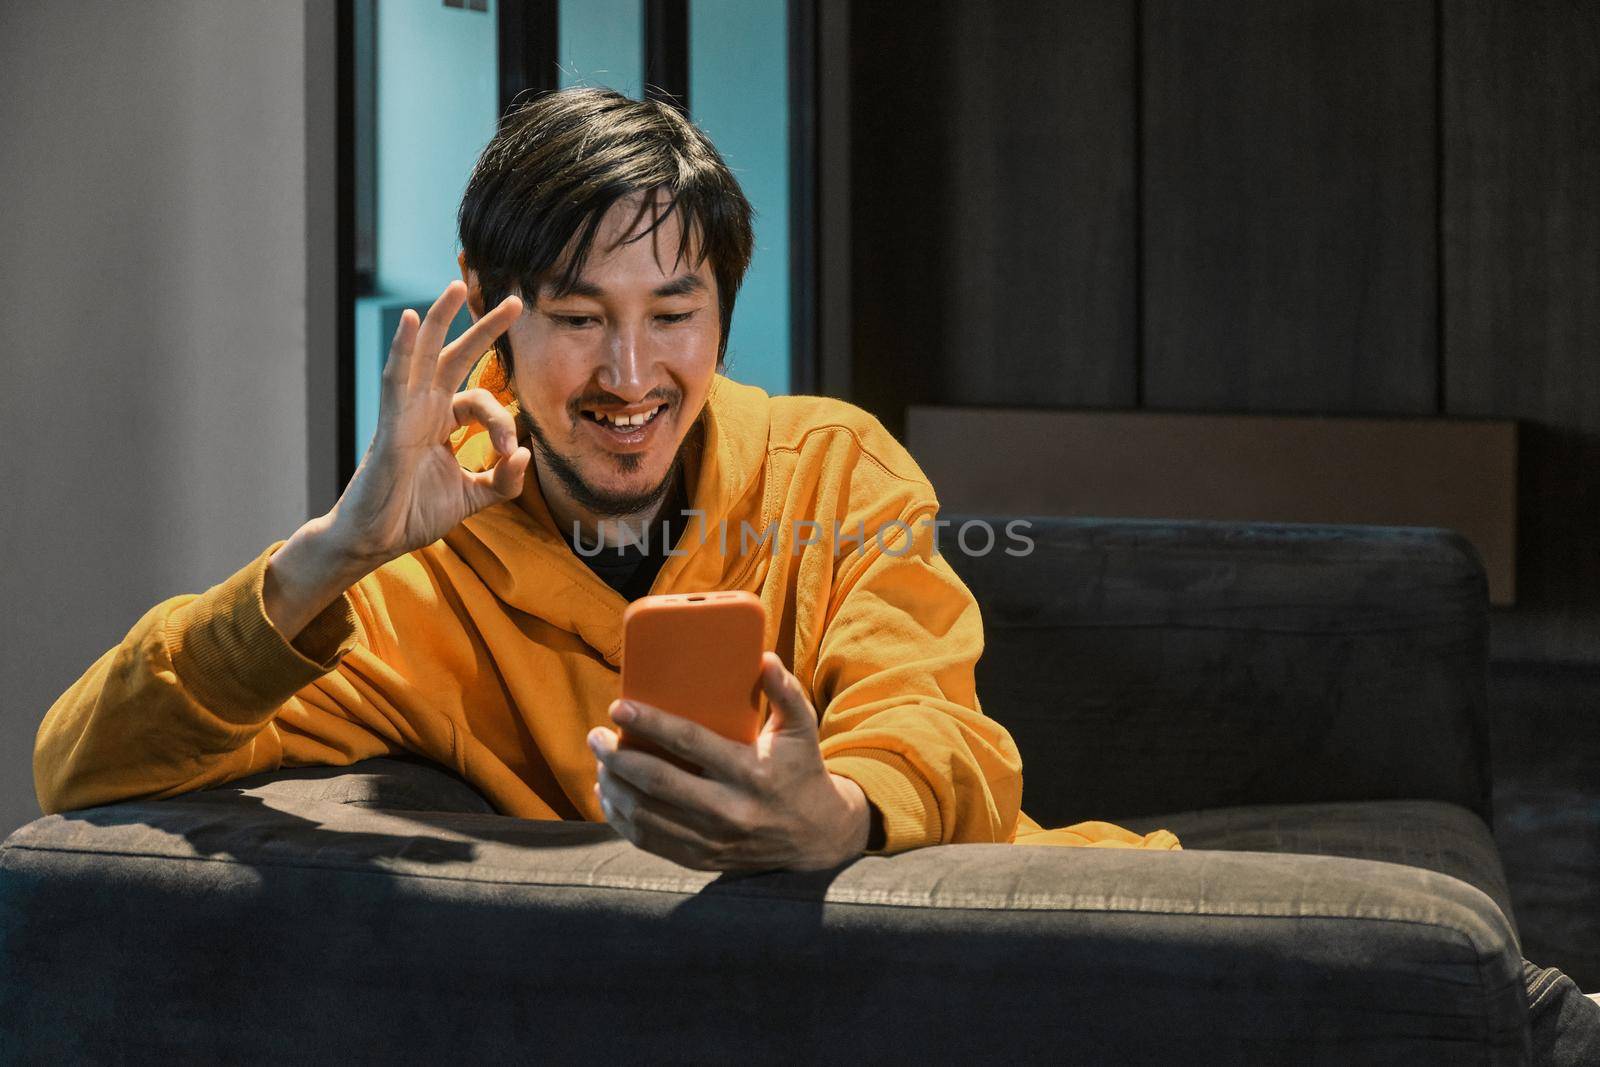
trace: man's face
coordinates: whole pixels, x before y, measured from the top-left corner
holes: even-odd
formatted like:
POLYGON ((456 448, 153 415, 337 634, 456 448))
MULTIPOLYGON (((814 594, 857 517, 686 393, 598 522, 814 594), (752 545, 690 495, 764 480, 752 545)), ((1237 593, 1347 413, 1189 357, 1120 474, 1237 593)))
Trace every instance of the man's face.
POLYGON ((633 226, 643 195, 621 200, 604 216, 576 292, 558 299, 543 290, 507 333, 514 357, 514 383, 522 434, 530 438, 541 474, 553 474, 573 503, 597 516, 628 516, 656 504, 671 487, 681 447, 703 408, 716 368, 720 334, 718 295, 711 263, 694 264, 699 251, 692 242, 684 259, 674 263, 681 231, 677 211, 650 236, 624 245, 621 239, 647 228, 667 202, 659 191, 651 209, 633 226))

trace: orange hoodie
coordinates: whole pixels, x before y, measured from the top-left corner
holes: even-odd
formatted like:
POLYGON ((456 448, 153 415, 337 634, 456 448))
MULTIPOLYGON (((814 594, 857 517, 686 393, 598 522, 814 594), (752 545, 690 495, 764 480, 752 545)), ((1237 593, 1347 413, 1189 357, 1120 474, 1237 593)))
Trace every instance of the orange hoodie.
MULTIPOLYGON (((169 797, 282 766, 339 765, 404 750, 453 768, 503 813, 523 818, 605 820, 594 795, 595 761, 584 740, 618 694, 624 601, 571 550, 536 492, 531 512, 515 500, 476 513, 437 542, 382 565, 329 606, 290 644, 267 619, 262 600, 263 570, 281 540, 205 594, 175 596, 155 606, 50 707, 38 731, 33 759, 37 796, 46 813, 142 797, 169 797)), ((745 588, 762 598, 768 618, 767 642, 805 687, 819 713, 820 745, 829 770, 854 780, 883 815, 885 854, 944 842, 1004 842, 1174 849, 1178 840, 1164 829, 1144 836, 1098 821, 1047 831, 1021 812, 1021 758, 1007 729, 981 712, 972 671, 984 645, 978 604, 932 544, 936 495, 913 459, 870 414, 836 399, 768 394, 718 375, 710 389, 702 450, 685 458, 694 519, 654 580, 653 593, 745 588)), ((463 429, 451 438, 459 462, 471 471, 494 463, 486 432, 463 429)), ((492 349, 468 379, 515 405, 492 349)))

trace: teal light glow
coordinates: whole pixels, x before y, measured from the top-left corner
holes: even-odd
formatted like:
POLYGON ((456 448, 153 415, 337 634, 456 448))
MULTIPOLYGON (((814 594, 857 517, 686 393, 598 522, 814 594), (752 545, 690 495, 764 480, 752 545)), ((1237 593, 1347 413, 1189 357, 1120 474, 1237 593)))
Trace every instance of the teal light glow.
MULTIPOLYGON (((376 427, 380 376, 391 338, 384 323, 398 321, 398 306, 414 306, 421 314, 453 279, 459 278, 455 214, 473 165, 495 130, 498 108, 495 2, 487 13, 445 7, 436 0, 382 0, 376 8, 376 293, 356 301, 356 459, 363 457, 376 427)), ((471 321, 464 311, 454 324, 453 335, 471 321)))
MULTIPOLYGON (((361 460, 375 431, 381 370, 400 309, 409 305, 421 312, 457 276, 455 213, 472 166, 494 131, 498 113, 495 0, 486 14, 446 7, 434 0, 385 0, 377 6, 376 76, 377 228, 376 293, 356 301, 356 460, 361 460)), ((785 0, 691 0, 689 11, 691 118, 708 133, 734 172, 755 209, 756 252, 740 293, 727 352, 728 375, 778 395, 790 391, 790 278, 787 21, 785 0)), ((559 14, 560 86, 607 86, 639 99, 644 82, 644 6, 641 0, 561 0, 559 14)), ((455 336, 470 320, 464 309, 450 331, 455 336)))
POLYGON ((577 86, 601 86, 611 88, 634 99, 641 98, 643 81, 643 4, 638 0, 561 0, 558 13, 559 85, 562 89, 577 86))
POLYGON ((786 5, 784 0, 694 0, 690 5, 690 107, 693 120, 707 133, 737 177, 755 210, 755 253, 738 298, 727 353, 727 374, 776 395, 790 391, 790 290, 788 68, 786 5))

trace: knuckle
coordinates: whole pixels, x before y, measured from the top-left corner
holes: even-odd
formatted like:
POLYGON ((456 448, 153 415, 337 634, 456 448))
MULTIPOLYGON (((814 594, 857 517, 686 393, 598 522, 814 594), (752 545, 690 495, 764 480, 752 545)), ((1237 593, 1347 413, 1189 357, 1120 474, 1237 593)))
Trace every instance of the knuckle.
POLYGON ((683 755, 693 755, 697 746, 695 734, 689 724, 681 721, 667 721, 660 724, 660 731, 665 742, 675 751, 683 755))
POLYGON ((739 805, 729 809, 724 814, 724 820, 730 829, 740 836, 744 836, 753 832, 757 823, 757 817, 755 812, 746 806, 739 805))
POLYGON ((767 794, 771 792, 775 783, 774 771, 769 763, 763 762, 755 765, 749 770, 749 780, 752 787, 757 791, 763 794, 767 794))

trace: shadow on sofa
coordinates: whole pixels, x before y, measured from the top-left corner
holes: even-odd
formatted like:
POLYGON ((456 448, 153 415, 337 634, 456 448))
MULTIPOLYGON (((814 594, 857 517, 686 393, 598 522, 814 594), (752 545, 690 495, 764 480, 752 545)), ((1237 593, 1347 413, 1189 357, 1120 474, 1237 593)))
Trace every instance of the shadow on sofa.
POLYGON ((833 871, 719 875, 688 870, 634 848, 604 825, 504 818, 453 772, 413 757, 277 771, 165 801, 136 801, 43 817, 0 845, 0 1045, 24 1061, 450 1059, 844 1062, 1525 1062, 1527 1034, 1516 926, 1491 835, 1484 681, 1486 612, 1482 568, 1459 537, 1432 530, 1038 519, 1032 555, 949 556, 983 605, 988 643, 978 676, 985 711, 1010 727, 1025 758, 1025 809, 1046 826, 1093 818, 1177 832, 1186 849, 1176 853, 962 844, 858 860, 833 871))

